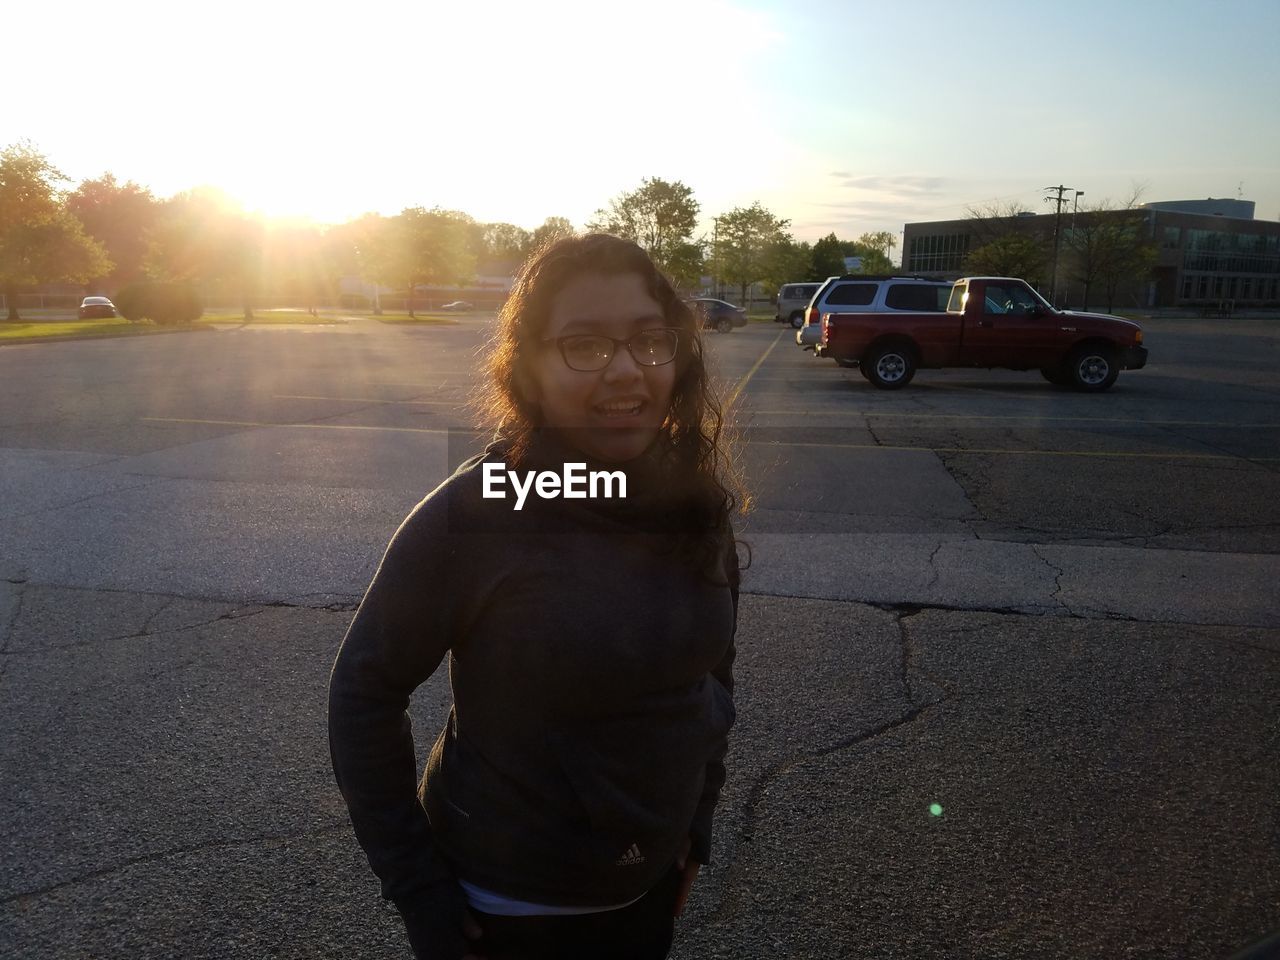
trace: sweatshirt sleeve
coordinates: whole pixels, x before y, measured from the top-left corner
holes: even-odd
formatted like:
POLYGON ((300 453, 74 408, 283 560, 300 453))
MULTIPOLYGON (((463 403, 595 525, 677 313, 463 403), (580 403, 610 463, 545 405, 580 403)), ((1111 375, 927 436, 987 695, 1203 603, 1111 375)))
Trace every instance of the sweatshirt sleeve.
POLYGON ((329 685, 329 736, 333 769, 358 839, 381 883, 382 893, 407 918, 447 906, 460 895, 451 870, 432 844, 430 824, 417 795, 417 768, 408 709, 410 694, 436 670, 451 645, 456 618, 452 605, 457 564, 447 533, 447 498, 440 489, 417 506, 394 535, 340 647, 329 685))
MULTIPOLYGON (((690 831, 691 841, 690 856, 700 864, 710 863, 713 814, 727 774, 724 763, 728 750, 728 731, 707 763, 704 788, 690 831)), ((733 607, 733 630, 725 655, 711 672, 712 677, 725 689, 730 702, 730 726, 732 723, 732 698, 734 690, 733 664, 736 657, 736 634, 739 599, 740 571, 735 541, 730 536, 725 566, 733 607)))

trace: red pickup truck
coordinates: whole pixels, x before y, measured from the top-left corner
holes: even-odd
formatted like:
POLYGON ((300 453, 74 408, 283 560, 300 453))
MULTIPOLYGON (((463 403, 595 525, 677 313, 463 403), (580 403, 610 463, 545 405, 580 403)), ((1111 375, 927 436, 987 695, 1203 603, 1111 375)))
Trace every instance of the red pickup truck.
POLYGON ((965 367, 1037 369, 1052 383, 1095 393, 1112 387, 1121 369, 1141 369, 1148 360, 1140 324, 1108 315, 1056 310, 1022 279, 973 276, 955 281, 945 313, 824 313, 821 318, 822 334, 814 352, 846 366, 856 366, 873 385, 886 390, 905 387, 919 368, 965 367))

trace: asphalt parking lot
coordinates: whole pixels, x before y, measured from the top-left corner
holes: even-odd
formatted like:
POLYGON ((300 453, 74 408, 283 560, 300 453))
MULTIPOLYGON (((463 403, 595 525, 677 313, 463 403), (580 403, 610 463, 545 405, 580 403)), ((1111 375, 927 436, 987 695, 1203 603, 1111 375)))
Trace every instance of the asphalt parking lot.
MULTIPOLYGON (((1224 958, 1280 925, 1280 432, 1280 323, 1165 321, 1147 328, 1151 363, 1098 397, 1052 388, 1034 372, 925 370, 907 390, 888 394, 794 346, 789 328, 759 323, 709 342, 734 411, 755 509, 739 526, 752 551, 739 627, 738 721, 713 855, 678 931, 673 957, 1224 958)), ((480 442, 466 408, 486 325, 475 317, 454 326, 249 327, 168 336, 0 347, 0 712, 0 955, 28 958, 407 957, 407 946, 355 842, 329 768, 324 711, 328 667, 389 535, 414 503, 480 442)), ((445 715, 448 688, 438 676, 414 698, 419 741, 430 740, 445 715)))

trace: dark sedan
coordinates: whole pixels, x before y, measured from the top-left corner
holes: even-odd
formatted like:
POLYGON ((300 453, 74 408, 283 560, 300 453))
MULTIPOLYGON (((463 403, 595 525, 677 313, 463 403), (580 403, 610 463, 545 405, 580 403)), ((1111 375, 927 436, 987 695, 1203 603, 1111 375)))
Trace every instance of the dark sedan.
POLYGON ((93 296, 84 298, 78 310, 79 319, 102 318, 113 318, 117 316, 117 311, 112 301, 105 297, 93 296))
POLYGON ((703 329, 713 329, 720 333, 728 333, 735 327, 745 326, 747 322, 747 315, 745 310, 724 301, 712 298, 696 298, 687 302, 702 320, 703 329))

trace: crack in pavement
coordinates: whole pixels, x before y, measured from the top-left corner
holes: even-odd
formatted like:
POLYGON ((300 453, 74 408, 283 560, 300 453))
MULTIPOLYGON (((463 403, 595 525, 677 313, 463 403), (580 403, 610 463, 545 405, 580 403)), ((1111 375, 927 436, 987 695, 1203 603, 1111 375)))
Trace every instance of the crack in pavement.
POLYGON ((115 635, 107 637, 99 637, 59 644, 53 644, 41 649, 50 650, 67 650, 87 647, 97 644, 117 641, 178 634, 221 622, 243 620, 265 613, 266 607, 242 613, 228 612, 208 620, 179 626, 152 634, 143 629, 134 633, 115 635))
MULTIPOLYGON (((166 597, 181 600, 233 606, 241 606, 290 608, 342 612, 357 609, 360 598, 338 600, 323 604, 314 605, 286 600, 174 593, 117 587, 95 586, 49 582, 35 583, 29 580, 9 580, 10 583, 30 585, 37 588, 134 596, 166 597)), ((343 596, 340 594, 327 593, 307 596, 343 596)))
POLYGON ((771 785, 801 764, 861 745, 902 727, 911 725, 921 718, 926 711, 945 701, 945 697, 918 705, 905 713, 874 728, 851 736, 777 764, 760 775, 750 790, 743 808, 742 821, 732 849, 726 856, 730 862, 723 881, 723 891, 718 903, 711 915, 714 922, 725 918, 729 909, 730 893, 735 887, 743 862, 739 854, 742 845, 753 842, 758 815, 757 811, 765 793, 771 785))
POLYGON ((932 572, 931 580, 925 585, 924 590, 928 590, 935 586, 940 580, 940 571, 935 563, 936 558, 938 554, 944 546, 945 541, 939 541, 927 560, 927 564, 932 572))
POLYGON ((1063 590, 1062 579, 1064 575, 1064 570, 1050 562, 1040 551, 1040 544, 1030 544, 1033 553, 1051 570, 1055 573, 1055 591, 1049 599, 1070 616, 1076 616, 1075 612, 1061 600, 1060 596, 1063 590))
POLYGON ((261 843, 307 839, 311 837, 346 832, 351 829, 346 823, 333 826, 290 833, 253 837, 236 840, 209 841, 170 849, 127 859, 113 866, 91 871, 76 877, 40 888, 0 897, 0 905, 6 905, 48 895, 68 887, 97 880, 134 867, 207 850, 229 849, 261 843))
MULTIPOLYGON (((153 486, 171 478, 161 477, 154 477, 140 483, 96 492, 72 501, 37 508, 25 513, 19 513, 9 518, 7 522, 15 521, 35 517, 52 512, 75 507, 93 500, 119 493, 130 492, 153 486)), ((127 474, 132 477, 144 476, 137 474, 127 474)))

